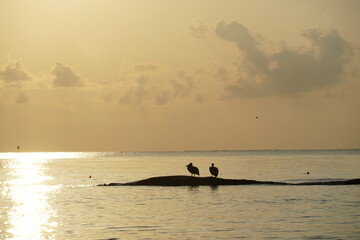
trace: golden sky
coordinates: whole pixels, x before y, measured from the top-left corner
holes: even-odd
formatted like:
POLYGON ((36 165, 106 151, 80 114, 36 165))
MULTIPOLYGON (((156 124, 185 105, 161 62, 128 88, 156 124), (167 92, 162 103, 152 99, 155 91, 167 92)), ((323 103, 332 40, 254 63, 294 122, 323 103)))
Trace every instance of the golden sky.
POLYGON ((22 151, 139 151, 249 149, 283 149, 360 148, 360 59, 359 55, 360 39, 360 1, 353 0, 232 0, 221 1, 145 0, 38 0, 26 1, 0 0, 0 152, 15 151, 18 144, 22 151))

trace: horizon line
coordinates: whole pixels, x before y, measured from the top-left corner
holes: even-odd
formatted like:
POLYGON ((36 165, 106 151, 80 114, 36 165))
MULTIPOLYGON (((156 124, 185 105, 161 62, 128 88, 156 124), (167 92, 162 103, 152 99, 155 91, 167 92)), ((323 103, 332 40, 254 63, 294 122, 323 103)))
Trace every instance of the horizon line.
POLYGON ((190 152, 233 152, 240 151, 238 152, 244 151, 242 152, 261 151, 341 151, 360 150, 360 148, 311 148, 287 149, 275 148, 273 149, 223 149, 201 150, 197 149, 189 150, 155 150, 121 151, 4 151, 0 151, 0 153, 81 153, 79 152, 88 153, 152 153, 150 152, 157 153, 168 153, 185 152, 183 153, 190 152))

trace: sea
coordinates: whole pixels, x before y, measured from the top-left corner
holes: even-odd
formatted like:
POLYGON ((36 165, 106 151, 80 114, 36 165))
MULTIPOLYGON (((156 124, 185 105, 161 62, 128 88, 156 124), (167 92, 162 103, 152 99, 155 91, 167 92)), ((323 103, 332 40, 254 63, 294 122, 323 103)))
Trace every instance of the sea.
POLYGON ((160 186, 97 186, 106 183, 125 183, 157 176, 190 175, 185 166, 191 162, 199 168, 201 177, 210 176, 209 167, 213 162, 219 170, 219 177, 229 179, 244 179, 264 181, 278 181, 292 183, 308 182, 339 181, 360 178, 360 149, 353 150, 284 150, 220 151, 144 152, 24 152, 0 153, 0 239, 40 240, 45 239, 63 240, 76 239, 105 239, 109 240, 122 239, 360 239, 360 185, 311 185, 307 186, 285 185, 191 186, 164 187, 160 186))

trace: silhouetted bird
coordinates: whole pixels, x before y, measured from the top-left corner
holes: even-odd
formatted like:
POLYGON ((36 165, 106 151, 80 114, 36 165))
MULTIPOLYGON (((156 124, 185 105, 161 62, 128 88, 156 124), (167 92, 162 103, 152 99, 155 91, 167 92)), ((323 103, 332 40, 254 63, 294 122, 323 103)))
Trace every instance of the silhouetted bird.
POLYGON ((209 170, 212 176, 217 177, 219 172, 218 168, 214 166, 214 162, 213 164, 212 162, 211 167, 209 167, 209 170))
POLYGON ((191 164, 193 163, 190 163, 187 165, 186 166, 188 170, 191 174, 191 176, 200 175, 199 173, 199 169, 196 167, 191 164))
POLYGON ((17 146, 18 151, 20 148, 20 146, 17 146))

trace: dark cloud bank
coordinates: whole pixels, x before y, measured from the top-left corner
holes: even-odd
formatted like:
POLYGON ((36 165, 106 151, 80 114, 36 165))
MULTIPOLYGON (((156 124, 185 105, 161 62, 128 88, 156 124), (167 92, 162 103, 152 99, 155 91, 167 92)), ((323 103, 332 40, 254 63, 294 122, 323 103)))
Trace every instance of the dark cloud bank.
POLYGON ((237 47, 245 56, 245 62, 241 67, 246 66, 247 75, 238 79, 235 83, 226 85, 225 89, 228 97, 232 98, 236 97, 245 98, 272 96, 270 95, 293 96, 302 93, 311 91, 339 83, 345 72, 345 65, 350 61, 352 54, 352 46, 342 38, 336 30, 325 32, 319 29, 310 29, 302 33, 302 36, 310 42, 310 47, 301 49, 291 49, 284 46, 281 51, 274 54, 268 54, 261 49, 261 44, 249 31, 246 27, 239 23, 235 22, 228 23, 220 22, 216 27, 215 32, 217 36, 227 41, 235 43, 237 47))

